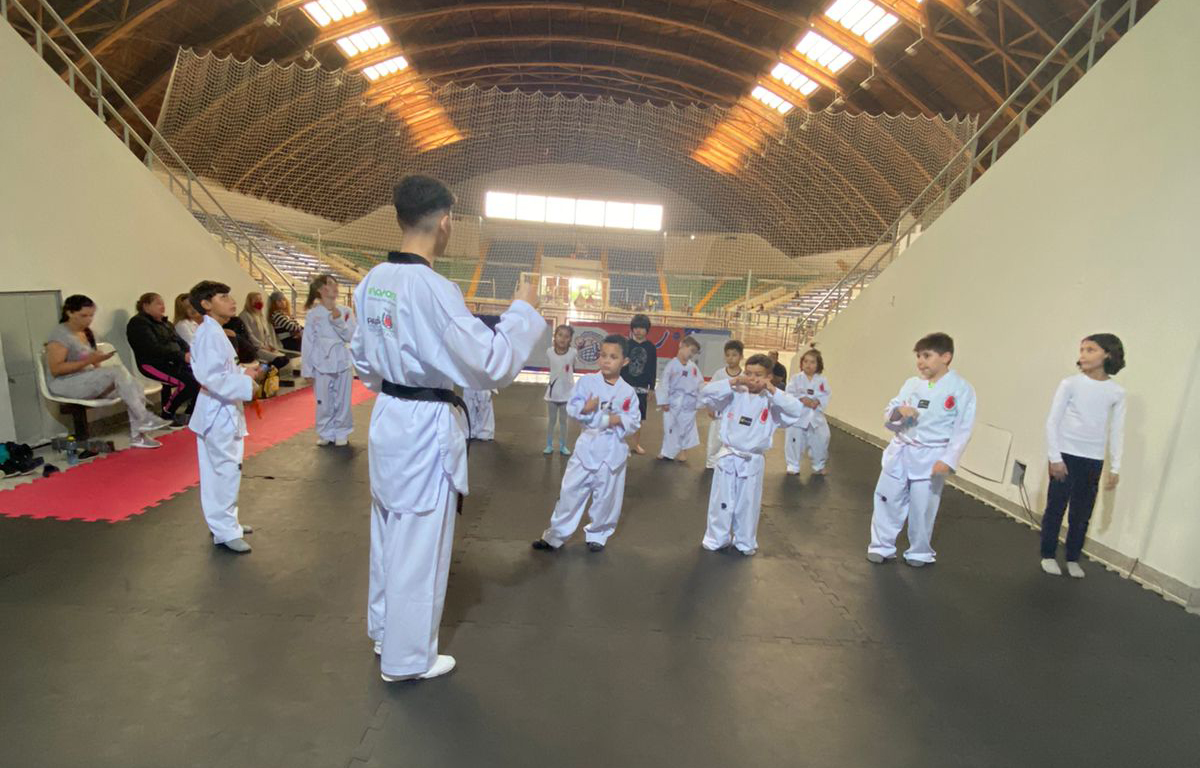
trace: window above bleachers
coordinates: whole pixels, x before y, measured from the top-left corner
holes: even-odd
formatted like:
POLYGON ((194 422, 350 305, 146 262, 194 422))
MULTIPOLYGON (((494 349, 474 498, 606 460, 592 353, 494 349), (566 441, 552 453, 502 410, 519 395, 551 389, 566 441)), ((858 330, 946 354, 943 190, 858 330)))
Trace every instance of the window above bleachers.
POLYGON ((661 204, 571 198, 496 191, 488 191, 485 195, 484 215, 490 218, 562 225, 656 232, 662 231, 664 210, 661 204))

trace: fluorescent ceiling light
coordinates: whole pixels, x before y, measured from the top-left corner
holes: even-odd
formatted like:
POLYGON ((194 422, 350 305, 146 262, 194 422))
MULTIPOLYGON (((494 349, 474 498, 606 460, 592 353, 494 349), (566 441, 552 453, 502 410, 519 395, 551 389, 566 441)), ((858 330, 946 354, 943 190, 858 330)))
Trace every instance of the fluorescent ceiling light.
POLYGON ((372 82, 386 76, 406 69, 409 65, 405 57, 401 56, 397 56, 378 64, 366 67, 362 71, 372 82))
POLYGON ((780 62, 770 72, 772 77, 793 88, 807 97, 818 89, 819 85, 795 69, 784 63, 780 62))
POLYGON ((485 215, 490 218, 516 219, 517 196, 511 193, 495 192, 487 192, 485 199, 485 215))
POLYGON ((757 86, 751 91, 751 96, 755 99, 763 103, 782 114, 786 114, 794 108, 794 105, 763 86, 757 86))
POLYGON ((383 27, 376 26, 366 30, 338 39, 337 44, 348 57, 352 57, 391 42, 383 27))
POLYGON ((810 30, 804 36, 795 46, 797 52, 822 67, 827 69, 835 74, 854 60, 853 56, 818 33, 810 30))

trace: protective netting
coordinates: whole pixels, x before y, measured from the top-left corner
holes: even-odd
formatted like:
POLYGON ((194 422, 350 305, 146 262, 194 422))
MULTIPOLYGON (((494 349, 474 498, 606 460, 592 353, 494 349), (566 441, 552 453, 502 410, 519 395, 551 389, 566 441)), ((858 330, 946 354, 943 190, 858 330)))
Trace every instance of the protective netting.
MULTIPOLYGON (((755 311, 791 314, 803 297, 831 283, 893 224, 975 131, 975 118, 939 119, 793 110, 780 136, 745 158, 738 173, 718 173, 690 157, 730 111, 719 107, 676 107, 445 85, 431 91, 464 139, 429 151, 419 149, 407 124, 386 104, 373 104, 368 79, 357 73, 199 55, 181 50, 159 121, 160 132, 197 174, 239 194, 274 204, 233 215, 294 246, 330 258, 342 267, 369 266, 395 244, 398 233, 390 207, 391 186, 406 173, 428 173, 447 181, 459 196, 456 233, 442 271, 473 297, 505 299, 522 272, 579 279, 564 291, 557 282, 544 283, 548 296, 577 302, 583 292, 589 308, 651 308, 700 314, 755 311), (663 204, 663 232, 646 233, 504 221, 483 217, 487 190, 663 204)), ((921 198, 933 201, 913 213, 926 226, 965 189, 971 153, 944 177, 956 182, 921 198)))

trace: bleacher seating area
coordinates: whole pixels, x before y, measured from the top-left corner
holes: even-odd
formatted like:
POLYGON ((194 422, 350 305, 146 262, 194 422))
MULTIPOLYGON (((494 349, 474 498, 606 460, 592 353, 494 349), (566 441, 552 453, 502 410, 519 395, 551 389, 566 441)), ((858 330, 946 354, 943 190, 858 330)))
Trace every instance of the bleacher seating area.
POLYGON ((498 240, 490 244, 480 282, 475 295, 481 298, 492 298, 505 299, 512 297, 519 282, 521 273, 533 271, 537 254, 537 245, 531 242, 498 240))
POLYGON ((331 272, 330 267, 321 258, 275 236, 266 231, 262 226, 251 222, 239 221, 220 215, 212 215, 199 212, 193 212, 197 220, 210 231, 216 232, 221 228, 215 222, 219 222, 231 233, 236 233, 239 227, 244 231, 262 253, 279 271, 301 283, 308 283, 319 275, 331 272))
POLYGON ((651 252, 626 249, 610 249, 608 256, 608 268, 610 276, 610 301, 615 304, 640 307, 647 305, 647 294, 657 294, 661 292, 655 256, 651 252))

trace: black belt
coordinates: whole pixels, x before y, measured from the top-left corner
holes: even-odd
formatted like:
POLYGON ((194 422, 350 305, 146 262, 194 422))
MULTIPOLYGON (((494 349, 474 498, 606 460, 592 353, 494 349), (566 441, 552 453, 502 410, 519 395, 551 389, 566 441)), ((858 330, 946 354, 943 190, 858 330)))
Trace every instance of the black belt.
MULTIPOLYGON (((433 402, 443 402, 461 409, 467 421, 467 452, 469 456, 471 427, 470 416, 465 401, 451 389, 424 387, 413 387, 383 380, 381 390, 384 394, 402 400, 433 402)), ((459 493, 456 508, 458 514, 462 514, 463 504, 463 496, 459 493)))

